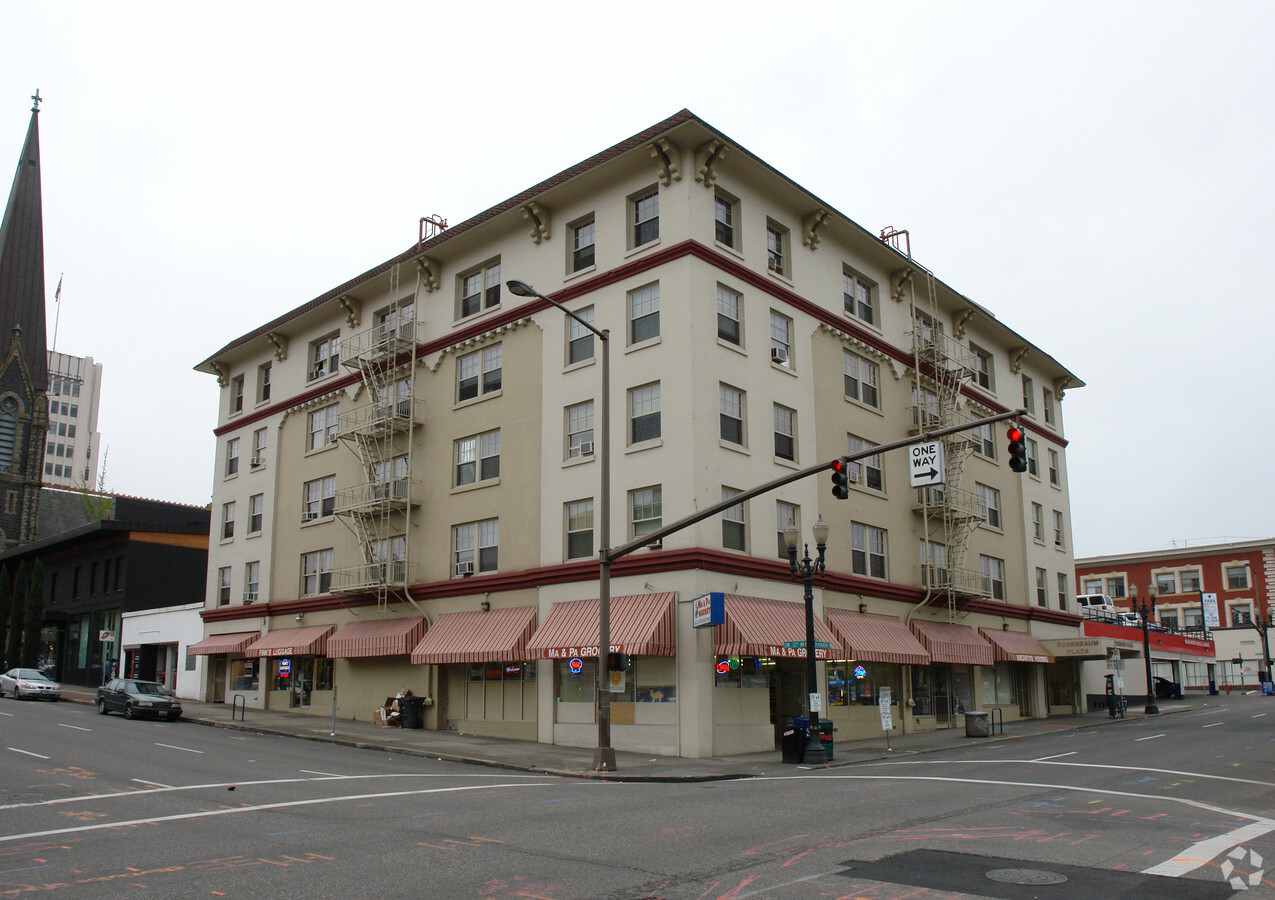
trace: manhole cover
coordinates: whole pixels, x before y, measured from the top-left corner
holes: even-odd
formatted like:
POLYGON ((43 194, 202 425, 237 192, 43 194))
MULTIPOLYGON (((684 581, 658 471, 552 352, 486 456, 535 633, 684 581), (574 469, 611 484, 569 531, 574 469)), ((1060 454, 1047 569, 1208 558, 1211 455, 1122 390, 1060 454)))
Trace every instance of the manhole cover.
POLYGON ((999 869, 986 872, 986 877, 997 882, 1020 885, 1048 885, 1065 883, 1068 879, 1063 875, 1053 872, 1031 869, 999 869))

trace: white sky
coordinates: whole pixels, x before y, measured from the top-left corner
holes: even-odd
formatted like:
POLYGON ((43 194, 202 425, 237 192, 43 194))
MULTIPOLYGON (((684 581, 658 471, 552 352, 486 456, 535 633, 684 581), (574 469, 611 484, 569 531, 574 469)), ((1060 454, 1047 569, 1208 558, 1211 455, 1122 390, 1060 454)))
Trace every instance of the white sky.
POLYGON ((52 339, 56 280, 66 274, 56 349, 104 363, 100 429, 107 452, 106 488, 128 494, 204 505, 212 495, 216 380, 191 368, 228 341, 406 249, 422 215, 440 214, 455 224, 686 107, 874 233, 887 224, 909 230, 916 259, 1078 374, 1089 386, 1068 393, 1064 406, 1076 555, 1081 556, 1275 535, 1269 452, 1275 440, 1268 389, 1275 318, 1268 309, 1275 132, 1275 3, 1249 2, 802 3, 694 3, 639 5, 560 3, 108 3, 43 1, 0 5, 0 190, 7 196, 35 89, 40 88, 46 273, 52 339))

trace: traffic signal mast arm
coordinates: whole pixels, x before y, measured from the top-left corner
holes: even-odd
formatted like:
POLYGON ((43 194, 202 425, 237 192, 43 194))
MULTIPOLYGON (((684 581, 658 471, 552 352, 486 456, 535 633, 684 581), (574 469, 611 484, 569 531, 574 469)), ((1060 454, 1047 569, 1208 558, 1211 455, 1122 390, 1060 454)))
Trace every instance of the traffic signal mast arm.
POLYGON ((814 474, 827 473, 835 460, 851 462, 924 441, 981 427, 985 425, 1026 415, 1026 409, 1017 409, 1012 411, 933 431, 887 443, 875 445, 858 453, 836 457, 780 477, 721 501, 654 531, 609 550, 601 549, 608 562, 628 555, 638 550, 659 542, 665 537, 763 494, 814 474))

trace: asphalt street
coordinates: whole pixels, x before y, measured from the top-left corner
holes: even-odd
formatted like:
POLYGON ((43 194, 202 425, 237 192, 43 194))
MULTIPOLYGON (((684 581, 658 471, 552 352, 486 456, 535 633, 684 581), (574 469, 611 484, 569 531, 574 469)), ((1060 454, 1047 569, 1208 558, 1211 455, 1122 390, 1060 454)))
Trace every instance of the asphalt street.
POLYGON ((100 716, 87 705, 4 702, 0 707, 0 897, 233 897, 648 898, 847 898, 1066 897, 1275 898, 1275 840, 1275 710, 1269 698, 1239 698, 1221 704, 1102 728, 1083 728, 1000 743, 976 743, 822 770, 780 770, 760 777, 691 783, 614 782, 507 771, 244 731, 100 716))

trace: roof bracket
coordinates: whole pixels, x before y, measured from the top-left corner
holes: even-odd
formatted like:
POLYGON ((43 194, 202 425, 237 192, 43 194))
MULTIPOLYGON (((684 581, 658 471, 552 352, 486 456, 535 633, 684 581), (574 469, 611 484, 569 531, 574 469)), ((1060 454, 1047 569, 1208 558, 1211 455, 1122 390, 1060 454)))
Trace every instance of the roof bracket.
POLYGON ((681 179, 681 175, 679 158, 681 153, 680 149, 666 138, 662 137, 656 139, 650 146, 651 155, 659 161, 659 178, 661 183, 666 186, 670 185, 672 181, 681 179))
POLYGON ((283 361, 287 359, 288 343, 288 337, 281 333, 272 331, 266 333, 265 337, 273 347, 273 353, 277 361, 283 361))
POLYGON ((361 321, 361 301, 349 295, 340 295, 336 300, 337 305, 346 312, 346 322, 350 328, 357 328, 361 321))
POLYGON ((549 240, 551 236, 550 211, 532 200, 521 207, 521 212, 524 218, 530 222, 530 234, 534 243, 538 245, 543 240, 549 240))
POLYGON ((704 187, 709 188, 715 184, 716 178, 715 166, 724 158, 731 148, 719 139, 715 138, 697 147, 695 154, 695 161, 696 167, 695 180, 702 183, 704 187))
POLYGON ((819 208, 803 217, 802 222, 802 238, 803 244, 812 250, 816 249, 821 237, 817 232, 826 222, 830 214, 827 209, 819 208))
POLYGON ((436 261, 428 257, 420 256, 415 259, 415 263, 421 274, 421 278, 426 292, 432 292, 441 288, 441 267, 436 261))

